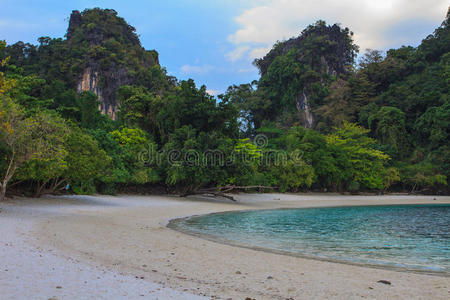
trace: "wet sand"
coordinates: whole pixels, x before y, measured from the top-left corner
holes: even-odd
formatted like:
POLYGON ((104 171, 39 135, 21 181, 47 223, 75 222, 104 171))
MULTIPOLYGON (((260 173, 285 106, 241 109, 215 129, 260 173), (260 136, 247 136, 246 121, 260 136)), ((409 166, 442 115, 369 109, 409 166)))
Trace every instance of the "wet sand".
POLYGON ((448 299, 450 295, 450 277, 374 268, 283 255, 227 245, 178 232, 166 227, 170 220, 191 215, 237 210, 327 206, 430 203, 450 203, 450 197, 426 196, 347 196, 327 194, 242 194, 237 196, 238 202, 203 197, 183 198, 167 196, 119 196, 51 197, 40 199, 18 199, 0 204, 0 290, 7 299, 92 298, 161 299, 196 299, 203 296, 207 299, 243 299, 247 297, 259 299, 448 299), (391 285, 377 282, 386 279, 391 285))

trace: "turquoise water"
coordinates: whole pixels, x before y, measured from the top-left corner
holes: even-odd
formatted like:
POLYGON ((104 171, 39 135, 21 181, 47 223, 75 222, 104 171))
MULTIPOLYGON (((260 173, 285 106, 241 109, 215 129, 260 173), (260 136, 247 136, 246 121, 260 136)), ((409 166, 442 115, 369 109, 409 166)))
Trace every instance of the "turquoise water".
POLYGON ((187 218, 171 225, 182 230, 230 243, 250 247, 255 247, 301 255, 357 263, 373 264, 382 266, 401 267, 416 270, 434 271, 450 273, 450 205, 398 205, 394 206, 333 207, 325 208, 292 209, 228 212, 187 218))

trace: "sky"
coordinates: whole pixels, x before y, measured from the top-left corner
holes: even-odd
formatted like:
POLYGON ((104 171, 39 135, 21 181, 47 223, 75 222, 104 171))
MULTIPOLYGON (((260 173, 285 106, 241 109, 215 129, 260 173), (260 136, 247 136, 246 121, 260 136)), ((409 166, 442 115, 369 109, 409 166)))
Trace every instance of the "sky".
POLYGON ((0 40, 6 40, 8 44, 22 41, 37 44, 37 39, 42 36, 63 37, 66 32, 71 11, 95 7, 115 9, 129 24, 135 27, 144 48, 158 50, 161 65, 166 68, 169 74, 181 79, 193 78, 198 85, 206 85, 209 92, 215 95, 222 93, 232 84, 247 83, 259 78, 258 71, 252 64, 253 60, 264 56, 275 42, 298 36, 306 26, 320 19, 330 24, 338 23, 354 32, 354 39, 363 52, 366 48, 382 50, 408 45, 416 46, 444 20, 449 5, 448 0, 137 0, 119 1, 115 0, 103 1, 74 0, 68 1, 42 0, 38 1, 12 0, 0 0, 0 40))

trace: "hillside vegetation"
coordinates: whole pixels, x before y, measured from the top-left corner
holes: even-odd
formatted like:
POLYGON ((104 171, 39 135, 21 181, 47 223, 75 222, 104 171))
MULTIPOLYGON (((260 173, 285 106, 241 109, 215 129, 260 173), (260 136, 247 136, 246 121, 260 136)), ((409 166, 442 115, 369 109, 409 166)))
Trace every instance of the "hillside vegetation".
POLYGON ((265 57, 254 62, 260 71, 260 79, 251 83, 230 87, 218 100, 208 94, 205 86, 197 87, 193 80, 179 81, 160 66, 157 51, 143 49, 134 28, 112 10, 96 8, 72 13, 65 39, 41 37, 37 46, 21 42, 10 45, 0 42, 0 166, 2 198, 6 192, 38 196, 47 192, 90 193, 147 192, 155 189, 187 194, 205 188, 231 186, 255 186, 274 187, 282 191, 395 191, 449 193, 450 163, 449 133, 450 127, 450 49, 449 17, 417 47, 404 47, 389 50, 386 55, 376 50, 367 51, 356 65, 357 49, 349 29, 319 21, 305 29, 299 36, 276 44, 265 57))

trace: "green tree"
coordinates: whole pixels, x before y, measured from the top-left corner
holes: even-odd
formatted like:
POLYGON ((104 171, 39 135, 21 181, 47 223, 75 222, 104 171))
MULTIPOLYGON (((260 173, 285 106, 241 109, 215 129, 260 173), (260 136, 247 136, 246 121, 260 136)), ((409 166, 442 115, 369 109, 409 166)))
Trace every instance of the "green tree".
POLYGON ((5 151, 4 158, 6 161, 6 168, 2 172, 2 178, 0 196, 0 200, 4 199, 6 192, 7 186, 19 167, 25 163, 34 160, 46 161, 54 159, 59 160, 65 153, 63 143, 64 138, 68 131, 67 127, 63 120, 47 112, 40 112, 30 117, 26 117, 22 108, 10 99, 3 97, 0 100, 0 140, 5 146, 5 151))
POLYGON ((271 172, 275 179, 274 182, 276 186, 278 186, 280 191, 283 192, 289 191, 298 192, 302 188, 309 188, 312 184, 315 178, 314 168, 302 161, 288 160, 280 165, 272 167, 272 172, 271 172))
POLYGON ((327 142, 337 155, 338 166, 348 172, 345 180, 349 188, 356 185, 369 189, 376 189, 380 190, 385 188, 387 182, 384 177, 386 173, 385 168, 385 163, 390 159, 389 156, 374 148, 375 141, 367 136, 368 130, 354 124, 349 123, 345 123, 343 127, 338 129, 327 137, 327 142))
POLYGON ((428 108, 424 114, 416 121, 415 127, 416 133, 417 131, 422 139, 429 141, 429 146, 433 149, 437 148, 442 145, 448 145, 450 136, 450 96, 449 99, 442 105, 438 107, 432 107, 428 108))
POLYGON ((97 95, 91 92, 82 92, 78 99, 78 103, 80 115, 80 126, 84 128, 91 129, 102 127, 106 127, 105 124, 109 121, 108 117, 102 115, 99 109, 99 103, 97 95))
POLYGON ((49 158, 44 160, 39 158, 33 159, 23 164, 17 171, 15 178, 16 180, 23 181, 30 180, 35 182, 36 186, 34 192, 34 197, 39 197, 45 193, 53 193, 60 188, 65 179, 61 178, 68 167, 66 162, 67 150, 64 148, 64 153, 58 156, 49 158))
POLYGON ((119 143, 123 160, 130 176, 130 177, 126 182, 136 184, 144 184, 158 181, 160 178, 157 172, 156 168, 152 168, 145 159, 141 156, 148 151, 156 151, 157 146, 151 139, 147 137, 145 132, 140 129, 130 128, 121 128, 123 129, 111 132, 112 137, 119 143))
POLYGON ((261 90, 255 88, 257 82, 255 81, 250 84, 242 84, 238 86, 234 85, 228 88, 225 94, 219 96, 222 101, 231 103, 235 106, 239 113, 239 129, 243 132, 244 136, 249 137, 253 136, 255 134, 255 130, 261 127, 264 120, 270 119, 272 112, 270 109, 271 103, 267 97, 265 97, 261 90))
POLYGON ((81 129, 73 128, 70 134, 65 137, 64 143, 68 153, 65 159, 67 164, 67 168, 63 173, 59 181, 55 183, 57 187, 65 182, 70 183, 71 189, 76 193, 91 193, 95 192, 94 180, 101 178, 106 172, 111 163, 111 159, 104 150, 100 149, 97 143, 92 137, 85 133, 83 133, 81 129))
POLYGON ((376 114, 369 116, 368 121, 369 127, 374 133, 376 138, 386 145, 388 145, 389 153, 394 157, 404 157, 406 148, 406 143, 405 136, 407 136, 405 125, 405 116, 403 112, 397 108, 393 107, 383 106, 376 114))

